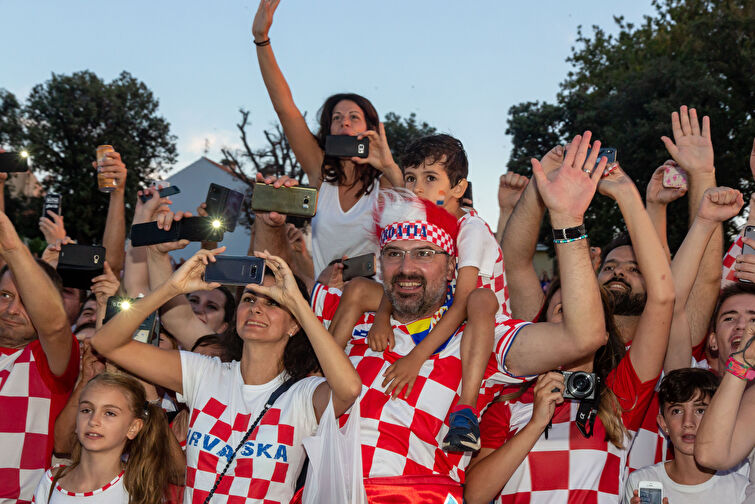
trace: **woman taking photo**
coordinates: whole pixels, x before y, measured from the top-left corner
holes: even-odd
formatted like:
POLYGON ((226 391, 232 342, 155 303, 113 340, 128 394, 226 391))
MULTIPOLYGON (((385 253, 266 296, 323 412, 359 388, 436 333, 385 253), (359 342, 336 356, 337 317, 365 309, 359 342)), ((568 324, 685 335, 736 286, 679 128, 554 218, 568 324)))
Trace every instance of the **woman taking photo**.
POLYGON ((371 213, 378 188, 403 186, 403 177, 389 150, 383 126, 373 105, 364 97, 351 93, 336 94, 327 99, 320 110, 319 130, 316 136, 310 131, 304 118, 294 102, 290 89, 276 61, 268 35, 279 0, 261 0, 252 28, 261 73, 270 98, 292 149, 311 185, 319 189, 317 213, 312 221, 314 278, 332 261, 340 259, 345 255, 351 257, 377 251, 372 235, 372 220, 371 213), (368 158, 337 158, 324 155, 325 138, 329 135, 347 135, 370 139, 368 158))
POLYGON ((301 438, 313 435, 331 396, 336 416, 348 409, 361 391, 361 380, 346 356, 315 317, 289 268, 280 258, 259 253, 266 261, 266 275, 262 285, 247 285, 236 311, 236 330, 243 343, 242 360, 222 364, 219 359, 183 351, 163 350, 132 340, 131 334, 148 315, 176 295, 217 288, 217 283, 206 283, 203 278, 205 268, 224 249, 201 250, 178 269, 164 284, 117 315, 97 332, 93 340, 94 347, 109 360, 142 378, 180 393, 191 411, 186 449, 187 465, 185 502, 226 502, 232 497, 289 502, 305 457, 301 438), (320 367, 325 378, 307 376, 320 367))

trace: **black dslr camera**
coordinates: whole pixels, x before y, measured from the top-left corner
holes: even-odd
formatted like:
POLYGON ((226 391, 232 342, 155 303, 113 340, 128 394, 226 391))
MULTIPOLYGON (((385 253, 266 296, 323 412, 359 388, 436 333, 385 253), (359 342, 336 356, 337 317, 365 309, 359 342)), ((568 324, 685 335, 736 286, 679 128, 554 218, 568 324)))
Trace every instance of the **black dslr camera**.
POLYGON ((595 374, 582 371, 563 371, 565 387, 563 394, 564 399, 575 400, 584 400, 591 401, 596 399, 598 381, 595 374))

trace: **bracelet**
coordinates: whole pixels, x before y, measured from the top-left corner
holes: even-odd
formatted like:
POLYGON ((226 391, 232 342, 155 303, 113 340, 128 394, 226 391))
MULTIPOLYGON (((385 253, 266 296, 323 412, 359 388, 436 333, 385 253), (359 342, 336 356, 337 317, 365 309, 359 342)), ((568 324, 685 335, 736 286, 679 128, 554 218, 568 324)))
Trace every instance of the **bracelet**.
POLYGON ((253 40, 254 44, 258 47, 262 47, 265 46, 270 45, 270 38, 268 38, 260 42, 258 42, 255 40, 253 40))
POLYGON ((559 243, 568 243, 566 242, 559 242, 556 240, 578 239, 582 239, 586 237, 586 230, 584 224, 571 228, 557 229, 552 229, 552 233, 554 242, 559 243))
POLYGON ((730 356, 726 363, 726 371, 738 378, 744 380, 751 380, 755 379, 755 370, 749 366, 738 361, 730 356))
POLYGON ((580 240, 588 238, 587 234, 584 234, 578 237, 562 239, 555 239, 553 240, 554 244, 564 244, 569 243, 580 240))

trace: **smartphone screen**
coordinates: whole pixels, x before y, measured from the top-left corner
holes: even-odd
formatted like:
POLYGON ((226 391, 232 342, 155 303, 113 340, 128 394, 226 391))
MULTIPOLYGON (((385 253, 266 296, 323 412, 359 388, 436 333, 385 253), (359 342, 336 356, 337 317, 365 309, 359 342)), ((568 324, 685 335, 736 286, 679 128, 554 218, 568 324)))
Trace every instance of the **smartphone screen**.
POLYGON ((62 196, 59 194, 52 193, 48 193, 44 199, 43 208, 43 212, 42 216, 47 218, 48 220, 52 220, 52 219, 47 212, 51 211, 60 216, 62 212, 61 208, 62 196))
MULTIPOLYGON (((180 193, 180 189, 176 186, 169 186, 158 190, 159 197, 162 198, 172 195, 180 193)), ((148 201, 152 197, 151 193, 145 193, 139 198, 144 202, 148 201)))
POLYGON ((639 495, 641 504, 662 504, 662 500, 663 494, 662 489, 656 488, 646 488, 641 487, 639 491, 639 495))
POLYGON ((216 261, 208 264, 206 268, 204 277, 206 282, 217 282, 226 285, 234 285, 261 284, 264 278, 265 266, 264 259, 251 256, 221 256, 215 256, 216 261))

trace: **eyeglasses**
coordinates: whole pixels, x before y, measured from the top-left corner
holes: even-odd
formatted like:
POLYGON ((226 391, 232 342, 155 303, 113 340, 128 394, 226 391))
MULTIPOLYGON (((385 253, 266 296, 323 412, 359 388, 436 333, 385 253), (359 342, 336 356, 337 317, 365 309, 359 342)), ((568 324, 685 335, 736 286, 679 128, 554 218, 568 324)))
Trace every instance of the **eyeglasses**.
POLYGON ((381 251, 381 256, 386 263, 398 263, 402 261, 407 254, 414 261, 425 263, 432 262, 436 255, 448 255, 448 252, 427 248, 420 248, 408 250, 404 250, 396 248, 386 248, 381 251))

